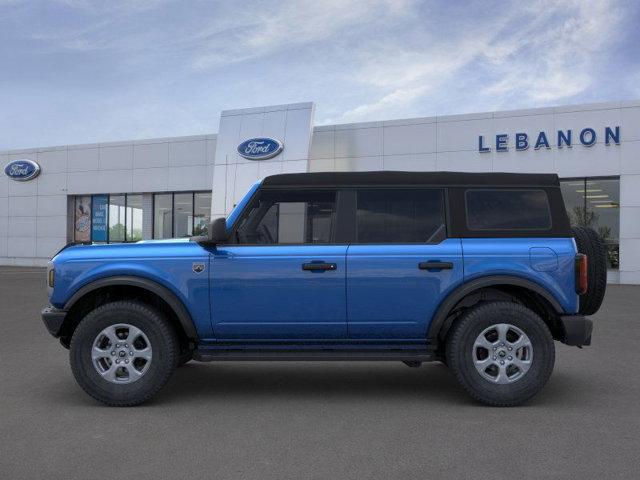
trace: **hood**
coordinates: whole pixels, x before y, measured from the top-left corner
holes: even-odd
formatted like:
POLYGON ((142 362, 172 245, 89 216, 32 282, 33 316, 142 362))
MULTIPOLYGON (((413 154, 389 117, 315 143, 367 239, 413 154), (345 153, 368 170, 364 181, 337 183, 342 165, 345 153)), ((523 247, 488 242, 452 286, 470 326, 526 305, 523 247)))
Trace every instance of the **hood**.
POLYGON ((191 250, 191 248, 200 248, 195 242, 191 242, 189 238, 178 238, 174 239, 145 240, 129 243, 95 244, 76 244, 70 243, 58 252, 52 259, 53 263, 58 263, 62 261, 73 260, 114 259, 119 258, 141 258, 168 255, 173 255, 184 250, 191 250))

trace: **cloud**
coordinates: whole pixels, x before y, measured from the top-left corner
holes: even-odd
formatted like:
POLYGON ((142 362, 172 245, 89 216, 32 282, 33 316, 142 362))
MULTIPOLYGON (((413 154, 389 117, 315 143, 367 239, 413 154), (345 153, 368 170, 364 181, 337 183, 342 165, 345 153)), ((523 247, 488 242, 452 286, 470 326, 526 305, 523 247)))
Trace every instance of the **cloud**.
POLYGON ((0 97, 5 113, 0 118, 1 148, 212 132, 221 109, 312 100, 317 102, 316 116, 320 123, 349 122, 542 106, 563 103, 603 101, 640 97, 637 22, 639 5, 629 0, 624 3, 603 0, 462 1, 432 0, 216 0, 153 0, 145 1, 35 0, 31 2, 0 0, 0 62, 8 66, 0 77, 0 97))
POLYGON ((441 97, 455 89, 455 85, 477 85, 475 104, 466 103, 467 109, 482 109, 487 107, 509 105, 517 95, 519 102, 527 104, 544 105, 568 100, 586 91, 593 84, 598 54, 615 39, 622 17, 610 1, 603 0, 586 2, 575 0, 567 2, 538 1, 528 4, 517 2, 503 9, 500 15, 487 18, 473 16, 462 25, 458 32, 445 39, 424 37, 425 41, 418 47, 409 48, 401 41, 383 46, 376 45, 368 51, 360 54, 364 60, 360 69, 354 75, 371 91, 366 101, 347 110, 339 117, 339 121, 356 121, 370 119, 374 115, 395 114, 402 115, 408 105, 431 96, 441 97))
POLYGON ((397 89, 378 100, 372 103, 363 104, 345 112, 341 116, 340 121, 349 121, 353 119, 370 118, 375 115, 379 115, 391 111, 396 108, 404 106, 415 100, 424 94, 430 88, 427 86, 411 88, 401 88, 397 89))
POLYGON ((560 7, 550 2, 537 2, 528 13, 543 12, 536 17, 534 22, 524 26, 516 35, 498 41, 500 47, 506 44, 514 45, 510 53, 499 58, 487 56, 494 64, 496 71, 500 73, 500 79, 485 88, 484 94, 507 96, 515 92, 524 92, 527 98, 536 103, 557 102, 575 96, 588 89, 593 81, 594 66, 598 53, 615 38, 615 30, 621 19, 620 15, 609 1, 578 2, 574 1, 565 3, 560 7), (571 15, 563 15, 568 10, 571 15))
POLYGON ((280 51, 332 39, 341 32, 347 29, 370 25, 380 20, 402 17, 408 10, 413 2, 406 0, 354 0, 346 3, 342 0, 325 0, 320 2, 313 0, 284 0, 269 8, 241 8, 237 11, 228 11, 224 13, 234 20, 229 24, 216 22, 196 34, 192 41, 199 51, 193 59, 193 65, 199 69, 203 69, 241 62, 271 54, 280 51))

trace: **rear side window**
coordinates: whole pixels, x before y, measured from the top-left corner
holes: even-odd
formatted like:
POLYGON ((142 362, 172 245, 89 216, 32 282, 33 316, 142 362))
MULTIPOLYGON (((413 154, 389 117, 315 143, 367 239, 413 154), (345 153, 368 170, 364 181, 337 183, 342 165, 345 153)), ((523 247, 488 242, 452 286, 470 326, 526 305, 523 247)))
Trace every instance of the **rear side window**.
POLYGON ((445 221, 443 203, 443 191, 438 189, 409 189, 401 190, 379 189, 357 191, 357 243, 415 243, 438 242, 445 238, 445 221))
POLYGON ((529 230, 549 230, 552 224, 548 198, 545 190, 524 189, 513 190, 507 189, 470 189, 465 192, 467 229, 472 230, 512 230, 516 229, 529 230))

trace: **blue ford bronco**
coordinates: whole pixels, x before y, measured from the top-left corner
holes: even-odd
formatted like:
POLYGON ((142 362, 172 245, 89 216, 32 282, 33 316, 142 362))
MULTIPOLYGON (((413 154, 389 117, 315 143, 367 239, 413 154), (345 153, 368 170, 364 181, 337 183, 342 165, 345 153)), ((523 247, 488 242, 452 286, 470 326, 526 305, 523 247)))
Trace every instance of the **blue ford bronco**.
POLYGON ((606 264, 603 244, 594 230, 570 227, 556 174, 372 172, 286 174, 271 176, 254 185, 227 218, 214 219, 204 237, 105 245, 68 245, 51 260, 46 273, 51 304, 41 313, 47 330, 70 350, 70 367, 79 385, 92 397, 111 406, 130 406, 147 401, 166 384, 175 368, 189 361, 287 360, 398 361, 415 368, 427 361, 445 362, 461 386, 475 399, 488 405, 509 406, 522 403, 544 388, 555 362, 554 340, 580 347, 591 343, 592 322, 586 317, 598 311, 606 289, 606 264))

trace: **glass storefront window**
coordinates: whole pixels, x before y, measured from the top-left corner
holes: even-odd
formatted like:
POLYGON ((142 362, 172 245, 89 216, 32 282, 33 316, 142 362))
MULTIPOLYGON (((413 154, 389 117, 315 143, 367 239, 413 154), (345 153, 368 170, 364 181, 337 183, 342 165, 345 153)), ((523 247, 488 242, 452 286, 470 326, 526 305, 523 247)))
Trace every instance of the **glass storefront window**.
MULTIPOLYGON (((133 242, 143 240, 144 194, 97 194, 73 197, 73 220, 74 224, 73 241, 100 243, 133 242)), ((153 194, 153 238, 159 239, 205 235, 210 218, 211 192, 178 192, 153 194)))
POLYGON ((174 226, 173 237, 188 237, 193 235, 193 193, 176 193, 174 196, 174 226))
POLYGON ((600 234, 606 246, 608 267, 617 269, 619 265, 619 210, 620 206, 619 193, 619 178, 579 178, 577 179, 568 179, 561 181, 561 187, 567 211, 572 225, 592 228, 600 234))
POLYGON ((142 222, 143 210, 143 200, 142 195, 126 195, 126 241, 131 242, 142 240, 142 230, 143 226, 142 222))
POLYGON ((74 242, 91 242, 91 196, 75 196, 74 221, 74 242))
POLYGON ((211 197, 211 193, 203 193, 194 193, 194 220, 193 235, 197 236, 206 235, 209 222, 210 222, 211 197))
POLYGON ((170 193, 154 194, 154 239, 188 237, 196 235, 205 235, 210 220, 211 192, 180 192, 178 193, 170 193))
POLYGON ((154 197, 154 238, 159 239, 168 238, 172 238, 172 216, 173 218, 172 194, 156 194, 154 197))
POLYGON ((109 242, 125 242, 125 226, 126 218, 125 199, 125 195, 109 195, 109 217, 108 221, 109 227, 109 242))

